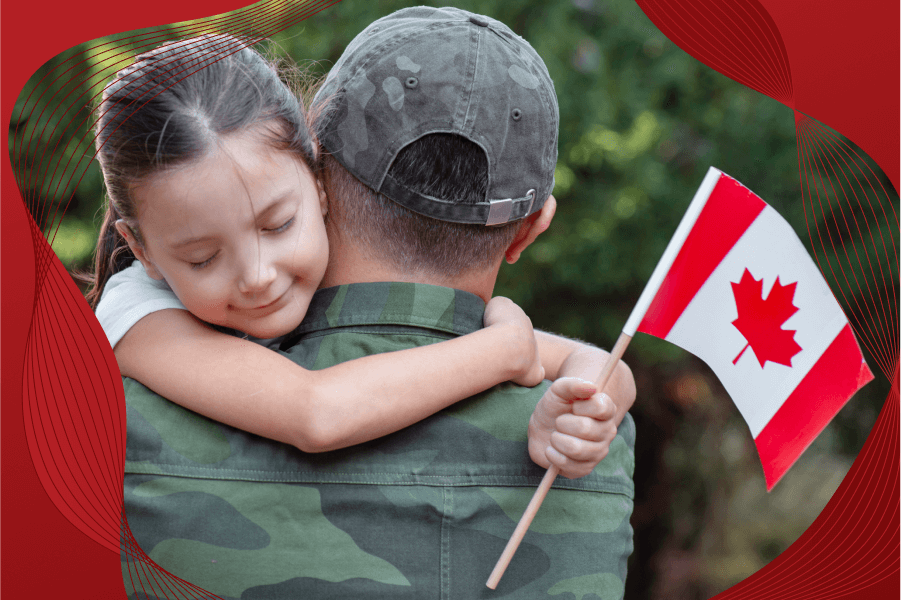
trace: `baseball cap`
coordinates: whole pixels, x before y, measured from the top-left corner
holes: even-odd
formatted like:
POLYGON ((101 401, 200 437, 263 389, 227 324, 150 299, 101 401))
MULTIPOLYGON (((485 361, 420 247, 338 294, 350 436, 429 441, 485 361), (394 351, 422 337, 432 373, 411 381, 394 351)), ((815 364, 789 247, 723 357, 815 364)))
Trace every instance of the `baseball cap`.
POLYGON ((319 143, 362 183, 415 212, 444 221, 493 225, 518 220, 540 210, 553 188, 557 149, 559 110, 553 84, 543 61, 529 44, 498 20, 455 8, 407 7, 376 21, 354 38, 333 68, 313 101, 313 107, 326 107, 319 125, 319 143), (410 189, 387 174, 394 159, 405 146, 432 132, 458 134, 480 146, 487 156, 489 182, 485 200, 474 204, 456 203, 454 199, 430 197, 410 189))

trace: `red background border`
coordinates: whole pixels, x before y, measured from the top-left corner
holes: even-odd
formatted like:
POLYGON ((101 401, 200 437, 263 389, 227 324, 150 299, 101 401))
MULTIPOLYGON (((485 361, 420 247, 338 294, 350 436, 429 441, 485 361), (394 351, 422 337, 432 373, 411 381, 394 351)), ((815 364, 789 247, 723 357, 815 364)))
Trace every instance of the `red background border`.
MULTIPOLYGON (((72 598, 124 598, 119 558, 80 532, 54 507, 37 478, 24 438, 21 397, 24 351, 33 308, 34 256, 26 211, 13 179, 8 153, 3 152, 0 179, 2 194, 2 217, 0 223, 2 314, 0 318, 3 404, 0 425, 2 452, 0 551, 2 555, 2 590, 11 598, 61 596, 72 598)), ((897 190, 899 182, 899 13, 898 2, 851 3, 844 0, 760 0, 772 16, 784 40, 792 69, 795 107, 847 136, 865 151, 885 170, 897 190)), ((96 0, 87 7, 74 1, 54 4, 5 0, 0 21, 1 122, 9 123, 13 105, 28 77, 53 56, 81 42, 112 33, 208 16, 243 7, 242 0, 157 0, 149 10, 146 3, 96 0)), ((896 577, 867 594, 870 598, 899 597, 896 577)))

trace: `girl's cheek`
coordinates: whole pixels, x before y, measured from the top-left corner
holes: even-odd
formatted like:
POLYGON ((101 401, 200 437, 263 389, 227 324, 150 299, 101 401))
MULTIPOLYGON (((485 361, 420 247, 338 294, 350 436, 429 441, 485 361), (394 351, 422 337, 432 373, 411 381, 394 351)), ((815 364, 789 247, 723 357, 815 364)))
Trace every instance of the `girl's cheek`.
POLYGON ((230 296, 225 294, 221 285, 216 285, 211 282, 206 282, 197 286, 191 291, 191 295, 197 303, 203 306, 208 311, 221 312, 225 312, 229 303, 230 296))

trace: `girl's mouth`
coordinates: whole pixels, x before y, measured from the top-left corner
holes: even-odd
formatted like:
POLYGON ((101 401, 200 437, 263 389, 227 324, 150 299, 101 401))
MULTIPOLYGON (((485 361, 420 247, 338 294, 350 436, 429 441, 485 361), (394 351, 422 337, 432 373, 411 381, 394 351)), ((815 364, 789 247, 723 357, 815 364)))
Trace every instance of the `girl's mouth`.
POLYGON ((262 316, 258 314, 260 313, 274 312, 277 309, 280 302, 285 296, 287 292, 285 292, 270 302, 252 308, 240 309, 241 312, 249 313, 255 316, 262 316))

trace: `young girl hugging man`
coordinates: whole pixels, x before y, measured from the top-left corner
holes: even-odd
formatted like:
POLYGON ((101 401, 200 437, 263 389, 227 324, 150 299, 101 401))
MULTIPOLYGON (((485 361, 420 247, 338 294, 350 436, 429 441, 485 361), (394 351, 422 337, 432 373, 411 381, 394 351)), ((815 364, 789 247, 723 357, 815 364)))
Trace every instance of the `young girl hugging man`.
MULTIPOLYGON (((242 40, 220 34, 176 42, 137 57, 105 91, 97 127, 97 148, 110 201, 97 251, 92 300, 124 375, 129 420, 125 491, 127 519, 140 545, 162 567, 224 597, 244 597, 254 588, 270 599, 345 581, 352 588, 361 581, 407 593, 420 589, 410 568, 379 556, 379 537, 402 535, 403 531, 365 530, 350 507, 416 507, 403 521, 426 525, 435 519, 436 499, 460 485, 529 485, 541 470, 526 460, 529 454, 544 466, 555 463, 568 478, 586 475, 616 446, 617 427, 634 399, 634 383, 626 366, 619 366, 604 395, 589 380, 608 359, 604 351, 544 334, 534 335, 528 318, 509 300, 476 295, 393 275, 383 283, 375 271, 355 285, 322 286, 341 270, 347 245, 329 255, 334 240, 324 167, 330 159, 320 148, 307 113, 270 63, 242 40), (530 389, 532 419, 501 432, 466 426, 480 409, 479 394, 492 388, 491 402, 509 400, 522 413, 521 390, 530 389), (475 479, 464 482, 450 470, 470 463, 475 479), (516 475, 496 470, 497 458, 518 465, 516 475), (449 436, 461 445, 459 456, 445 450, 449 436), (351 557, 345 570, 331 564, 335 556, 351 557), (399 324, 395 315, 405 311, 410 318, 399 324), (392 338, 387 346, 371 340, 392 338)), ((424 539, 411 529, 410 564, 432 555, 415 550, 424 539)), ((551 218, 544 210, 526 218, 539 231, 551 218)), ((126 558, 127 586, 136 565, 126 558)), ((524 249, 528 236, 512 241, 524 249)), ((479 494, 494 499, 491 486, 479 494)), ((396 542, 385 553, 398 554, 396 542)))

